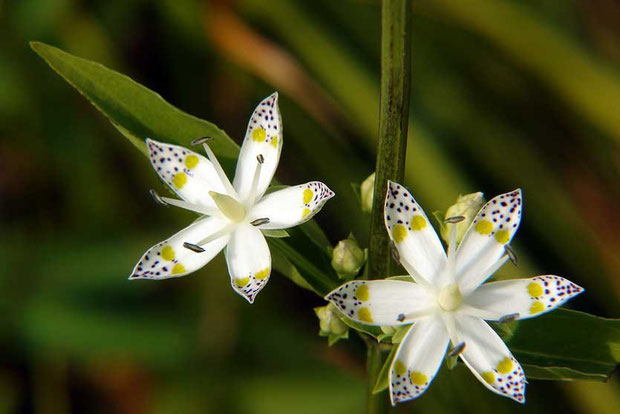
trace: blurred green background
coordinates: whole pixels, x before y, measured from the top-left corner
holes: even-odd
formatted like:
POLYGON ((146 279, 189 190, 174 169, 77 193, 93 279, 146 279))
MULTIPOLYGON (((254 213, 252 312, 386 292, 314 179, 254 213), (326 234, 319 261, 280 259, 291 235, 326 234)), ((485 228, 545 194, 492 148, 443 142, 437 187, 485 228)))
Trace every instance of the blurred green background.
MULTIPOLYGON (((355 336, 330 348, 319 333, 312 308, 324 302, 276 273, 253 306, 232 292, 222 256, 192 276, 159 282, 127 282, 127 276, 143 251, 194 219, 191 213, 157 207, 148 196, 148 188, 163 189, 147 161, 91 105, 55 73, 29 48, 28 41, 40 40, 129 75, 184 111, 217 124, 240 143, 253 107, 274 90, 279 91, 286 141, 276 178, 290 185, 317 179, 325 182, 338 194, 316 218, 334 244, 352 231, 365 243, 367 219, 360 211, 350 183, 362 181, 373 170, 378 118, 380 55, 380 3, 375 0, 255 0, 221 1, 167 0, 0 0, 0 246, 3 258, 0 264, 0 412, 75 412, 352 413, 364 410, 364 344, 355 336)), ((588 290, 569 306, 604 316, 618 316, 620 306, 620 4, 614 0, 414 0, 412 105, 406 183, 427 211, 444 210, 460 193, 483 191, 490 196, 522 186, 525 198, 524 221, 514 244, 523 261, 512 275, 558 273, 588 290)), ((525 407, 488 392, 465 368, 443 372, 422 398, 397 408, 396 412, 576 412, 620 413, 620 387, 616 379, 602 383, 530 381, 525 407)))

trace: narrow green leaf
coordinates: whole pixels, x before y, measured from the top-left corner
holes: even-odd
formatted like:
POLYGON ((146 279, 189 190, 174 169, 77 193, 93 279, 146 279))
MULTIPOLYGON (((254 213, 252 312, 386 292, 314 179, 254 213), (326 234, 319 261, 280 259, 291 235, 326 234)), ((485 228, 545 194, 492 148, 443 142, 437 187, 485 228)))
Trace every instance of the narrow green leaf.
POLYGON ((529 378, 552 379, 586 379, 604 380, 609 377, 620 361, 620 319, 608 319, 570 310, 561 309, 534 319, 522 321, 508 342, 510 348, 520 362, 530 369, 525 371, 529 378))
POLYGON ((397 346, 393 346, 384 363, 380 371, 375 384, 371 393, 375 394, 379 393, 388 388, 389 384, 389 370, 398 348, 397 346))
POLYGON ((286 230, 266 229, 265 230, 261 230, 262 234, 266 237, 279 238, 285 238, 290 236, 288 232, 286 230))

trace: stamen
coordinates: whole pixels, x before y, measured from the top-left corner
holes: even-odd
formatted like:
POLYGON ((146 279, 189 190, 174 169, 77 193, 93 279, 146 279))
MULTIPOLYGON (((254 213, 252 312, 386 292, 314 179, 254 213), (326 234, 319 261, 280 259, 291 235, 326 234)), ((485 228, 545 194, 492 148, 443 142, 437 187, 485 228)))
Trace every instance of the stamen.
POLYGON ((391 240, 390 243, 390 249, 392 256, 393 259, 398 263, 400 263, 400 255, 393 240, 391 240))
POLYGON ((446 218, 444 221, 444 223, 449 224, 455 224, 465 220, 466 217, 464 216, 454 216, 452 217, 446 218))
POLYGON ((149 192, 156 203, 162 206, 168 207, 168 205, 160 196, 154 189, 149 190, 149 192))
POLYGON ((209 243, 213 241, 230 233, 233 227, 234 227, 234 223, 233 225, 229 225, 216 232, 205 238, 197 243, 196 244, 196 245, 201 246, 207 245, 209 243))
POLYGON ((202 144, 205 151, 209 159, 216 171, 221 182, 225 188, 229 195, 233 195, 237 198, 237 193, 225 173, 215 155, 210 148, 206 142, 210 141, 214 139, 211 137, 200 137, 202 138, 197 138, 191 141, 191 145, 198 145, 202 144))
POLYGON ((257 191, 262 165, 264 161, 264 158, 262 154, 258 154, 256 158, 257 158, 257 163, 252 183, 249 194, 247 199, 249 204, 253 205, 255 201, 257 191))
POLYGON ((465 342, 461 342, 450 350, 448 352, 447 356, 450 357, 455 357, 459 355, 464 351, 466 346, 465 342))
POLYGON ((188 242, 184 242, 183 245, 183 247, 187 249, 197 253, 201 253, 205 251, 205 249, 199 246, 188 242))
POLYGON ((511 246, 507 244, 507 245, 504 246, 505 251, 512 263, 516 266, 518 265, 518 258, 516 254, 516 253, 511 246))
POLYGON ((499 318, 498 322, 501 323, 508 323, 516 320, 521 315, 518 313, 514 313, 512 314, 508 314, 503 316, 499 318))
POLYGON ((249 223, 254 226, 259 226, 264 224, 268 224, 270 221, 270 219, 268 218, 259 218, 249 223))
POLYGON ((207 215, 211 216, 217 213, 217 210, 213 209, 203 206, 191 203, 181 200, 165 197, 158 196, 165 205, 171 205, 191 211, 201 214, 207 215))

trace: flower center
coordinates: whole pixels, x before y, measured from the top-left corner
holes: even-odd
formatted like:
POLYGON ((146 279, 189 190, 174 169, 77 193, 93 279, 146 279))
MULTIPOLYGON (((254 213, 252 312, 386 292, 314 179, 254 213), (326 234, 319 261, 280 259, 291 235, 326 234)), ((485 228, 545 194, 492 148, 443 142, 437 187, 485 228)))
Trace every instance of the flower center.
POLYGON ((241 222, 245 218, 246 214, 246 210, 242 204, 232 197, 222 194, 216 192, 210 191, 209 194, 212 198, 220 211, 230 220, 234 222, 241 222))
POLYGON ((459 288, 457 284, 452 284, 442 287, 437 297, 438 305, 445 311, 452 311, 458 308, 462 301, 462 296, 459 288))

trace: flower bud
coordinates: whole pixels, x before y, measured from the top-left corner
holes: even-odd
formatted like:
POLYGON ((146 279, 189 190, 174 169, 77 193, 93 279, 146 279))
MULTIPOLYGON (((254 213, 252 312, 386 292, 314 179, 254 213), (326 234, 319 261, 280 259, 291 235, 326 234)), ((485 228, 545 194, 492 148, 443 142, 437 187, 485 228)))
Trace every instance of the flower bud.
POLYGON ((314 308, 315 313, 319 320, 320 328, 319 336, 328 337, 328 344, 331 345, 341 339, 348 338, 348 326, 341 321, 338 309, 331 303, 325 306, 314 308))
POLYGON ((372 209, 375 177, 375 173, 374 172, 364 180, 361 184, 360 188, 361 208, 363 212, 370 213, 372 209))
POLYGON ((365 255, 363 250, 359 246, 356 240, 351 236, 345 240, 341 240, 333 250, 333 253, 331 265, 338 274, 340 278, 345 279, 351 278, 357 275, 365 260, 365 255))
POLYGON ((463 220, 457 223, 447 223, 442 226, 441 231, 442 238, 448 243, 450 242, 450 237, 453 227, 456 226, 456 242, 460 243, 466 231, 475 217, 477 213, 484 203, 483 193, 479 192, 459 196, 455 203, 446 210, 445 219, 448 219, 452 217, 463 216, 463 220))

